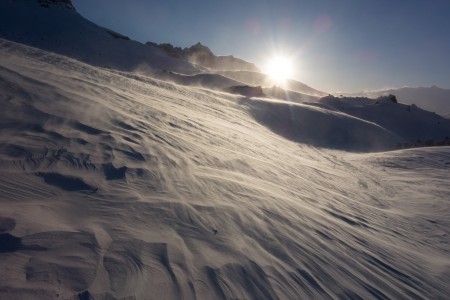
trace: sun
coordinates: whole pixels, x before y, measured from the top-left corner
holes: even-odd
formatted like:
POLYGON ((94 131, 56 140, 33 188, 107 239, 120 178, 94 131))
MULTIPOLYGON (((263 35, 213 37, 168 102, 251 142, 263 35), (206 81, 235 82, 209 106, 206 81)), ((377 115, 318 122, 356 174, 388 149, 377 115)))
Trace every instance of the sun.
POLYGON ((273 57, 267 64, 266 67, 265 72, 274 82, 279 83, 283 83, 293 75, 293 65, 291 60, 287 57, 279 56, 275 56, 277 57, 273 57))

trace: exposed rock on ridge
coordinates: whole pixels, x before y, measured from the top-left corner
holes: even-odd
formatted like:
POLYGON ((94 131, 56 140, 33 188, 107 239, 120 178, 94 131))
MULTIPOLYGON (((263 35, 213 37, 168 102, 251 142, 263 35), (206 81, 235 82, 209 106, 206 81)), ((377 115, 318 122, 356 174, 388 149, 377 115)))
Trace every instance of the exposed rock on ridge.
POLYGON ((72 3, 71 0, 38 0, 38 2, 41 6, 49 8, 48 7, 51 5, 56 4, 60 4, 64 5, 68 8, 75 11, 75 8, 72 3))

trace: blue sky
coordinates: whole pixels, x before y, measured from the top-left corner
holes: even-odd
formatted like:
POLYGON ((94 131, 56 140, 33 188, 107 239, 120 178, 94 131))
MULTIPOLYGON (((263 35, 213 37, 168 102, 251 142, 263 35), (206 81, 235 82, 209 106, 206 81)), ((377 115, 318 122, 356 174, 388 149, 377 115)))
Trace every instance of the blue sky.
POLYGON ((159 43, 168 42, 180 47, 187 47, 200 41, 218 55, 233 55, 255 63, 262 68, 268 59, 276 53, 291 56, 294 62, 295 78, 315 88, 330 92, 370 90, 390 87, 435 85, 450 89, 450 0, 317 0, 313 1, 291 0, 248 0, 244 1, 228 0, 172 0, 156 1, 134 0, 72 0, 78 11, 89 20, 127 35, 141 42, 151 41, 159 43))

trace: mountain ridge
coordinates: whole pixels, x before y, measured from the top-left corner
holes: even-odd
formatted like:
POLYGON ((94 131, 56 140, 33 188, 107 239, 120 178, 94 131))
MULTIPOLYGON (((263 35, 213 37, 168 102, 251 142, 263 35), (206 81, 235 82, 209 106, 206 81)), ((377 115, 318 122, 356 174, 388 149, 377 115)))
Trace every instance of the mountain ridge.
POLYGON ((198 65, 208 68, 209 70, 232 71, 248 71, 261 72, 254 64, 235 57, 233 55, 221 56, 216 55, 206 46, 199 42, 189 47, 183 48, 174 46, 169 43, 165 43, 159 44, 151 42, 146 42, 146 45, 154 46, 161 49, 166 52, 169 56, 186 59, 192 63, 198 65))
POLYGON ((365 96, 370 98, 374 98, 390 94, 394 94, 398 98, 399 102, 412 105, 413 104, 417 105, 429 111, 435 112, 443 116, 447 116, 450 115, 450 89, 441 88, 433 85, 429 87, 407 87, 395 88, 372 91, 366 91, 354 93, 344 93, 344 95, 355 96, 365 96))
POLYGON ((84 18, 74 9, 70 9, 71 2, 56 0, 58 1, 23 0, 19 1, 5 0, 0 2, 0 37, 42 49, 71 57, 97 66, 132 71, 136 70, 147 71, 154 69, 168 69, 189 74, 198 72, 198 68, 186 61, 169 57, 160 49, 146 46, 112 30, 100 26, 84 18))
MULTIPOLYGON (((1 0, 0 5, 0 37, 70 57, 97 66, 129 72, 135 72, 152 76, 158 76, 162 70, 190 76, 194 76, 203 73, 218 73, 220 69, 230 70, 247 70, 260 71, 255 65, 233 56, 217 56, 207 47, 199 43, 184 49, 167 44, 157 44, 149 42, 145 44, 135 41, 124 35, 98 25, 84 18, 74 9, 71 1, 23 0, 19 1, 9 0, 1 0)), ((202 75, 203 80, 186 80, 186 76, 181 79, 175 74, 176 83, 184 84, 213 81, 221 81, 220 86, 233 82, 233 78, 225 78, 212 74, 212 78, 205 81, 207 75, 202 75)), ((311 89, 298 82, 296 92, 308 94, 311 89)), ((266 81, 256 82, 256 85, 263 85, 266 81)), ((166 81, 170 79, 164 74, 166 81)), ((212 88, 209 83, 205 87, 212 88)))

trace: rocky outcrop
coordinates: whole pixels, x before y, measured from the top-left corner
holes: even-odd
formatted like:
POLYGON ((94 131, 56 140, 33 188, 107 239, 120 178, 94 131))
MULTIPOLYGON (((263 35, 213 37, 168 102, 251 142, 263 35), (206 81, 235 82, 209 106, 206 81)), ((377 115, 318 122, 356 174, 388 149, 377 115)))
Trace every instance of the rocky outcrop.
POLYGON ((397 99, 395 95, 390 94, 386 96, 381 96, 377 98, 376 104, 381 103, 398 103, 397 99))
POLYGON ((72 3, 71 0, 38 0, 38 3, 43 7, 49 8, 52 5, 63 5, 69 9, 74 10, 75 12, 75 8, 72 3))
POLYGON ((129 37, 116 32, 108 29, 105 30, 113 37, 117 39, 127 40, 131 40, 130 39, 129 37))
POLYGON ((264 94, 261 86, 249 86, 245 85, 243 86, 234 86, 230 87, 227 91, 231 93, 236 94, 242 95, 248 97, 261 97, 265 96, 264 94))
POLYGON ((185 52, 187 48, 184 49, 180 47, 175 47, 169 43, 165 43, 159 44, 152 42, 147 42, 146 45, 158 48, 162 50, 168 55, 171 57, 181 58, 185 58, 186 57, 186 53, 185 52))

